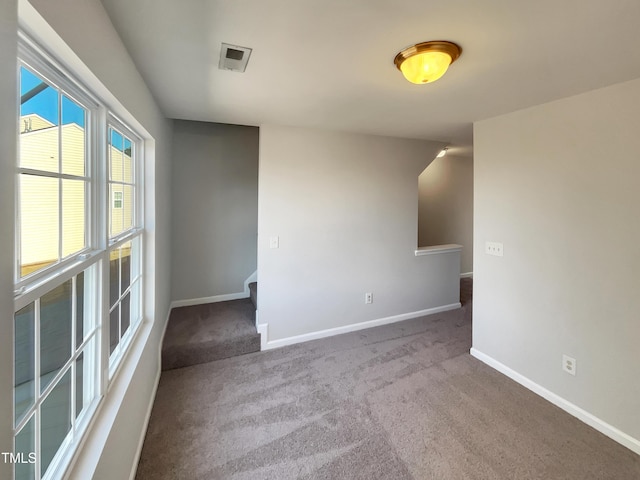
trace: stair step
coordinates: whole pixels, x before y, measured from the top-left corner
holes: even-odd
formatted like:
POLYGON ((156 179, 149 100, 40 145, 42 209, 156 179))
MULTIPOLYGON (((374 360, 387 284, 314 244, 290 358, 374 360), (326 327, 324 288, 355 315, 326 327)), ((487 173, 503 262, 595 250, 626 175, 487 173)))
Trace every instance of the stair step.
POLYGON ((245 354, 260 351, 260 336, 255 329, 255 308, 249 299, 237 300, 185 307, 179 307, 172 310, 163 343, 162 354, 162 370, 169 370, 245 354))
POLYGON ((250 299, 256 309, 257 309, 257 289, 258 287, 257 282, 253 282, 248 285, 250 293, 250 299))

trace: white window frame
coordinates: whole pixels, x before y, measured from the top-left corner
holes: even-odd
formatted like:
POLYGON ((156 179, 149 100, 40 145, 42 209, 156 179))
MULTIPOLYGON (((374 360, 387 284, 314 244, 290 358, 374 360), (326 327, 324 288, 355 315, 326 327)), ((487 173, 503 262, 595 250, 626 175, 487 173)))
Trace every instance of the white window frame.
MULTIPOLYGON (((32 70, 52 85, 63 90, 67 96, 86 108, 85 128, 88 132, 85 147, 85 176, 88 180, 85 192, 85 248, 51 265, 23 277, 20 276, 20 201, 19 184, 20 174, 26 171, 19 166, 19 149, 17 154, 15 180, 16 186, 16 257, 14 263, 14 313, 33 303, 37 307, 40 298, 70 279, 74 279, 72 293, 72 335, 73 349, 69 358, 44 391, 40 393, 40 371, 39 318, 35 319, 34 360, 35 403, 14 427, 14 438, 31 417, 35 418, 36 478, 51 480, 62 478, 96 414, 98 407, 107 392, 143 323, 144 287, 142 273, 144 269, 143 177, 144 142, 140 136, 109 112, 108 106, 57 63, 54 57, 20 30, 17 73, 23 65, 32 70), (131 320, 127 335, 120 340, 117 356, 109 356, 109 252, 128 241, 139 242, 139 263, 137 271, 139 315, 131 320), (107 131, 110 124, 116 125, 136 141, 136 164, 134 168, 135 204, 132 228, 111 239, 108 238, 108 214, 111 203, 109 198, 108 147, 107 131), (45 475, 40 478, 40 457, 38 447, 41 433, 37 418, 39 407, 67 372, 71 371, 71 429, 51 462, 45 475), (89 271, 91 287, 96 295, 87 294, 85 289, 84 306, 85 312, 93 312, 95 320, 80 346, 76 346, 76 275, 89 271), (83 400, 83 413, 75 419, 76 384, 75 369, 76 361, 89 342, 93 342, 94 358, 83 357, 83 372, 93 375, 91 382, 92 398, 83 400)), ((53 173, 56 178, 65 175, 53 173)), ((132 272, 131 285, 135 281, 132 272)))
MULTIPOLYGON (((60 269, 65 269, 98 249, 96 244, 100 234, 97 229, 98 219, 93 218, 94 213, 90 207, 95 200, 97 174, 99 173, 94 162, 88 160, 85 165, 85 177, 72 176, 59 173, 37 171, 17 166, 18 173, 36 173, 40 176, 75 179, 81 178, 89 180, 85 194, 85 234, 85 248, 67 257, 62 258, 61 251, 62 246, 59 244, 59 261, 22 278, 20 274, 21 245, 19 228, 20 216, 20 193, 19 182, 16 181, 15 196, 15 217, 17 225, 15 242, 16 254, 14 265, 14 283, 17 290, 25 291, 28 285, 35 285, 39 279, 45 281, 50 277, 56 277, 60 269)), ((18 49, 18 71, 23 66, 35 71, 50 84, 55 87, 64 90, 67 95, 86 109, 87 115, 85 122, 86 127, 90 132, 97 131, 98 121, 102 109, 98 101, 83 88, 80 84, 75 82, 52 61, 49 56, 25 35, 21 34, 18 49)), ((90 134, 86 136, 85 153, 85 158, 94 159, 100 156, 96 143, 90 134)), ((62 215, 59 215, 59 225, 58 236, 62 235, 62 215)))
MULTIPOLYGON (((117 117, 111 113, 107 116, 107 149, 112 148, 108 133, 112 128, 125 135, 131 140, 132 146, 132 179, 131 183, 123 181, 111 181, 107 170, 107 192, 112 184, 131 186, 134 192, 133 196, 132 224, 130 228, 110 237, 107 230, 108 245, 107 250, 107 266, 111 253, 130 241, 132 246, 137 244, 137 253, 131 255, 131 272, 129 288, 120 294, 116 307, 132 288, 135 282, 138 282, 138 292, 136 296, 131 295, 130 299, 137 298, 139 305, 137 316, 130 319, 130 325, 125 335, 121 337, 115 350, 109 356, 110 348, 110 336, 102 340, 109 359, 109 379, 114 378, 143 320, 144 291, 142 278, 144 251, 143 195, 144 189, 143 181, 144 175, 144 144, 143 139, 117 117), (138 268, 133 268, 135 260, 138 268)), ((112 307, 107 293, 103 317, 105 322, 109 323, 112 307)), ((105 285, 109 285, 109 269, 104 267, 105 285)), ((106 159, 106 170, 110 168, 108 154, 105 149, 106 159)), ((106 222, 110 222, 109 217, 106 222)))

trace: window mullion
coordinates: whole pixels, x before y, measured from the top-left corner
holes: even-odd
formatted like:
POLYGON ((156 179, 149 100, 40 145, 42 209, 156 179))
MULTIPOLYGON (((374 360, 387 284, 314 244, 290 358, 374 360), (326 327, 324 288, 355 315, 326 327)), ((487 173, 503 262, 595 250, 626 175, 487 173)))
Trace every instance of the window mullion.
POLYGON ((99 341, 97 345, 98 375, 98 392, 100 396, 106 394, 109 378, 109 297, 109 268, 110 256, 108 238, 108 225, 109 219, 108 210, 110 198, 108 183, 109 156, 110 140, 108 136, 108 116, 106 108, 100 108, 98 120, 100 127, 96 129, 98 133, 94 150, 95 154, 93 166, 95 169, 94 182, 96 198, 94 212, 96 216, 95 221, 95 228, 96 240, 99 244, 99 248, 104 250, 99 272, 99 278, 96 285, 99 290, 99 300, 94 308, 98 312, 99 326, 99 341))
MULTIPOLYGON (((63 183, 61 178, 59 176, 58 181, 58 234, 59 238, 58 247, 58 262, 63 258, 63 183)), ((62 93, 58 90, 57 94, 58 108, 58 175, 62 174, 62 128, 62 93)))
POLYGON ((110 317, 109 292, 108 288, 109 282, 109 252, 107 251, 104 257, 104 260, 101 265, 101 292, 100 313, 99 318, 101 319, 100 330, 100 384, 100 395, 104 395, 107 391, 109 376, 110 336, 109 338, 110 317))
POLYGON ((76 367, 78 356, 78 352, 76 347, 77 339, 77 274, 72 278, 71 313, 71 351, 72 361, 71 365, 70 400, 71 436, 72 440, 74 440, 76 436, 76 387, 76 367))
POLYGON ((63 194, 62 190, 63 188, 62 179, 58 177, 58 239, 58 263, 63 257, 63 217, 62 206, 63 198, 63 194))
POLYGON ((39 297, 34 303, 34 399, 36 404, 36 408, 34 414, 35 433, 34 444, 36 456, 36 461, 35 465, 36 473, 36 478, 40 478, 41 470, 40 462, 41 456, 41 430, 40 426, 41 422, 40 380, 40 307, 41 303, 39 297))
POLYGON ((31 168, 19 167, 18 169, 18 173, 43 177, 58 178, 63 179, 78 180, 82 180, 87 181, 91 178, 87 176, 81 176, 70 174, 61 173, 35 169, 31 168))
POLYGON ((20 200, 21 182, 22 176, 18 173, 15 185, 15 215, 16 221, 14 236, 16 254, 13 268, 14 270, 14 284, 19 282, 21 275, 22 256, 21 233, 21 207, 20 200))

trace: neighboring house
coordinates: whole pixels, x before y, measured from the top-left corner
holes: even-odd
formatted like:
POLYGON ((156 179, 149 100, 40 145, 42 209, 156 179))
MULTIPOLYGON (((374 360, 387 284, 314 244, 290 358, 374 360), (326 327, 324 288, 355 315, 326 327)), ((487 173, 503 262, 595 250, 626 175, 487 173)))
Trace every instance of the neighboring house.
MULTIPOLYGON (((60 259, 85 248, 84 225, 86 220, 85 198, 90 192, 85 191, 85 182, 74 180, 58 180, 32 176, 24 176, 20 186, 23 201, 20 213, 23 234, 20 248, 22 277, 56 261, 61 247, 60 259), (62 222, 60 226, 58 208, 63 208, 62 222)), ((69 123, 58 127, 35 113, 20 117, 20 167, 50 171, 58 171, 60 156, 62 173, 81 177, 85 175, 85 129, 76 123, 69 123), (62 136, 59 149, 58 135, 62 136)), ((128 229, 132 224, 133 191, 131 187, 118 183, 110 184, 110 234, 128 229)), ((109 177, 116 182, 126 181, 131 183, 132 167, 130 153, 111 145, 110 150, 112 170, 109 177)))

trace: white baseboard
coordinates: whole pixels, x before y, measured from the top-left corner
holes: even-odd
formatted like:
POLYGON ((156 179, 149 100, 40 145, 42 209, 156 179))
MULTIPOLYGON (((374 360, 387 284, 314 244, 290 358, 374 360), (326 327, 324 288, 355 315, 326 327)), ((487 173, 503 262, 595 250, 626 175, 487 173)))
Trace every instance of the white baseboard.
POLYGON ((640 455, 640 440, 634 438, 563 398, 529 379, 489 356, 471 347, 470 354, 474 357, 517 382, 565 411, 600 432, 639 455, 640 455))
POLYGON ((248 284, 257 281, 257 269, 244 281, 244 288, 243 292, 228 294, 217 295, 213 296, 189 299, 177 300, 171 302, 170 309, 179 307, 190 306, 227 301, 249 298, 250 294, 248 284))
POLYGON ((144 441, 146 437, 147 430, 156 396, 162 371, 162 346, 168 323, 171 311, 171 306, 167 313, 167 314, 158 348, 158 372, 154 381, 153 393, 150 398, 148 407, 147 408, 143 425, 135 455, 129 480, 135 480, 136 473, 143 447, 144 441))
POLYGON ((241 299, 250 297, 247 289, 247 292, 242 292, 205 297, 190 299, 181 300, 177 300, 172 302, 170 308, 174 308, 187 306, 191 306, 203 304, 220 302, 241 299))
POLYGON ((159 384, 162 369, 160 363, 154 383, 153 392, 148 405, 143 425, 135 455, 129 480, 134 480, 136 476, 138 466, 149 423, 159 384))
POLYGON ((453 304, 397 315, 382 318, 314 332, 275 340, 268 340, 268 323, 258 325, 258 331, 261 335, 262 350, 267 350, 323 338, 389 324, 455 309, 462 307, 459 302, 453 304))
POLYGON ((460 278, 473 278, 473 272, 465 272, 467 273, 462 273, 460 274, 460 278))
POLYGON ((258 324, 256 325, 257 329, 257 333, 260 334, 261 342, 261 352, 270 348, 267 346, 268 334, 268 324, 258 324))

